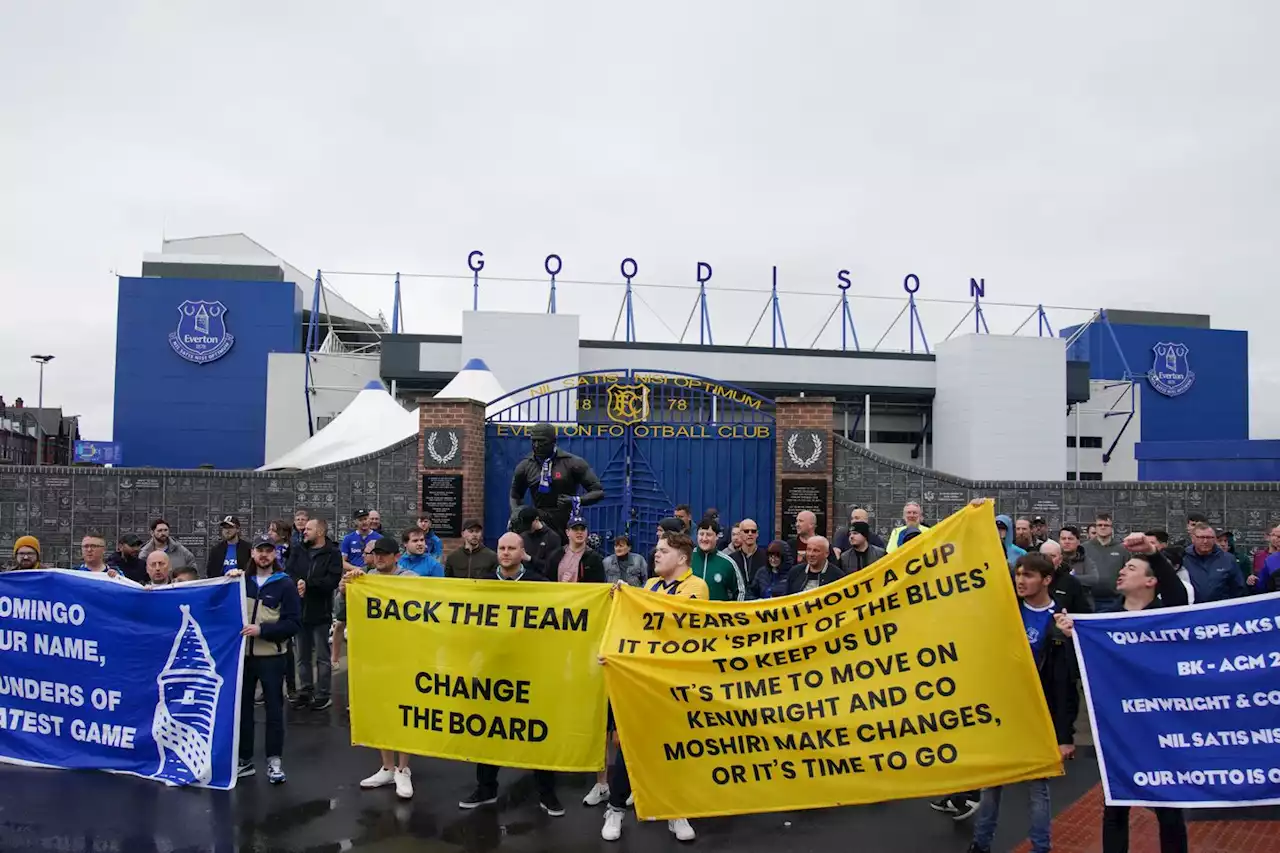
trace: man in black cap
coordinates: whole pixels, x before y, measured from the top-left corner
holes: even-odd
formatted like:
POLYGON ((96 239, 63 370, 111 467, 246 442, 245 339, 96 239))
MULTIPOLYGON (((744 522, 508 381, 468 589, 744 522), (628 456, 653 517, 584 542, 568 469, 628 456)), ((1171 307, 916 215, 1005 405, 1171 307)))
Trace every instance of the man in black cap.
POLYGON ((524 547, 525 561, 531 568, 544 577, 548 575, 547 566, 550 555, 561 547, 563 540, 562 536, 548 527, 544 520, 544 514, 531 505, 520 508, 517 518, 517 523, 524 547))
POLYGON ((527 493, 531 495, 533 507, 543 511, 546 522, 563 539, 567 523, 576 506, 589 506, 604 498, 604 488, 599 478, 584 459, 556 448, 556 430, 551 424, 541 423, 531 428, 531 454, 516 465, 512 480, 510 495, 510 505, 513 515, 519 512, 527 493))
POLYGON ((222 576, 232 570, 249 571, 252 559, 252 549, 248 543, 240 539, 240 525, 236 516, 226 515, 219 523, 222 541, 211 550, 208 558, 206 576, 211 578, 222 576))
POLYGON ((480 579, 491 579, 498 566, 497 554, 482 543, 483 523, 477 517, 463 520, 462 531, 462 547, 455 549, 444 561, 445 577, 480 579))
POLYGON ((1038 550, 1041 545, 1050 540, 1048 533, 1048 526, 1046 518, 1040 515, 1036 515, 1031 520, 1031 533, 1033 548, 1038 550))
POLYGON ((143 538, 133 533, 126 533, 119 538, 117 551, 107 557, 106 562, 107 566, 115 569, 129 579, 139 584, 146 585, 148 577, 145 561, 138 556, 144 542, 143 538))
POLYGON ((871 529, 868 521, 856 520, 849 523, 848 536, 849 547, 840 555, 839 564, 846 575, 864 569, 877 560, 885 555, 885 549, 870 544, 871 529))
MULTIPOLYGON (((657 540, 662 540, 666 535, 674 533, 683 533, 685 528, 684 522, 676 515, 662 519, 659 523, 657 529, 657 540)), ((657 577, 655 564, 656 548, 656 542, 654 548, 648 553, 648 575, 650 579, 657 577)))

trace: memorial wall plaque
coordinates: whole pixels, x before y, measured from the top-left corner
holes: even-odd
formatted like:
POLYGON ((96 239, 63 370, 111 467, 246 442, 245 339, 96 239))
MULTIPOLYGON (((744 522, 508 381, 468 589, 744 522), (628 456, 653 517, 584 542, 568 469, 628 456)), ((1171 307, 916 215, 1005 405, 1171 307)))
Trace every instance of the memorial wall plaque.
POLYGON ((815 530, 817 535, 828 536, 827 516, 828 482, 824 479, 782 479, 781 484, 781 527, 783 539, 796 536, 795 518, 797 513, 807 510, 814 513, 817 519, 815 530))
POLYGON ((463 475, 437 475, 427 474, 422 476, 422 508, 432 513, 432 530, 441 538, 456 538, 461 536, 463 488, 463 475))

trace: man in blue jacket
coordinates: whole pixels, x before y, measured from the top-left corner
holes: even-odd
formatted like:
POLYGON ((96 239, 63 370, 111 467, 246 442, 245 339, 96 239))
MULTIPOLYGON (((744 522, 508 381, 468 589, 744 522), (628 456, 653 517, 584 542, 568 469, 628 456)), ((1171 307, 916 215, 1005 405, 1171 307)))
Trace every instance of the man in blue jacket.
POLYGON ((404 545, 404 553, 398 558, 398 566, 409 570, 422 577, 445 577, 444 566, 428 552, 427 534, 419 527, 413 527, 404 531, 401 538, 404 545))
POLYGON ((1026 554, 1026 550, 1013 543, 1013 524, 1009 515, 996 515, 996 523, 997 531, 1001 538, 1005 549, 1006 557, 1011 572, 1017 562, 1018 558, 1026 554))
POLYGON ((1226 600, 1244 595, 1245 589, 1235 557, 1218 547, 1216 533, 1210 525, 1202 522, 1196 524, 1192 531, 1191 541, 1192 547, 1184 554, 1182 566, 1187 572, 1195 593, 1195 603, 1202 603, 1226 600))
MULTIPOLYGON (((281 764, 284 741, 284 686, 288 657, 288 641, 299 631, 301 623, 301 601, 295 581, 278 567, 274 541, 264 536, 256 540, 252 549, 252 568, 244 573, 245 599, 245 625, 241 633, 246 639, 241 700, 238 778, 254 775, 254 698, 256 685, 261 682, 266 714, 265 748, 267 759, 267 775, 271 784, 281 784, 287 780, 281 764)), ((244 569, 233 569, 237 574, 244 569)))

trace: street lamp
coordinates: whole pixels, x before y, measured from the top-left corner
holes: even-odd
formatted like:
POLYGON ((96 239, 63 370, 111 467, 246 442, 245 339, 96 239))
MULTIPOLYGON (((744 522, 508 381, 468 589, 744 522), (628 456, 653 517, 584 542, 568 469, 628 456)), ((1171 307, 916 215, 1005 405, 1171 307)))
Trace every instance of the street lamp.
POLYGON ((36 417, 37 437, 36 465, 43 465, 43 429, 41 420, 43 405, 43 378, 44 368, 47 363, 54 359, 54 355, 41 355, 37 354, 30 357, 39 364, 39 377, 37 411, 36 417))

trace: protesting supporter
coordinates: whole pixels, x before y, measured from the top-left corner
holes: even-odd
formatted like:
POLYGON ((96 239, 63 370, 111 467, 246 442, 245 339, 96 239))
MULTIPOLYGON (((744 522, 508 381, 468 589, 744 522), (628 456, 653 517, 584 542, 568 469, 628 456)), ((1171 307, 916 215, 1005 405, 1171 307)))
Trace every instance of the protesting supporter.
POLYGON ((1026 553, 1033 551, 1037 546, 1033 538, 1031 522, 1028 518, 1018 518, 1014 523, 1014 543, 1026 553))
POLYGON ((483 525, 479 518, 464 519, 462 530, 462 546, 449 554, 444 563, 445 577, 457 578, 487 579, 492 577, 498 566, 496 553, 482 543, 483 525))
POLYGON ((328 527, 324 519, 314 518, 307 521, 302 547, 291 550, 288 573, 295 581, 302 600, 300 621, 301 628, 297 635, 298 691, 293 703, 296 708, 309 706, 316 710, 323 710, 331 706, 331 686, 332 674, 329 633, 334 620, 334 594, 343 576, 342 554, 338 546, 327 538, 328 527))
POLYGON ((422 577, 445 577, 444 566, 428 552, 427 534, 418 526, 406 530, 402 533, 401 540, 405 551, 399 558, 397 566, 422 577))
MULTIPOLYGON (((1116 584, 1119 572, 1127 560, 1127 553, 1115 539, 1112 516, 1104 511, 1095 514, 1095 535, 1082 546, 1086 557, 1096 574, 1096 579, 1090 589, 1096 608, 1101 611, 1116 598, 1116 584)), ((1089 587, 1089 578, 1081 577, 1082 583, 1089 587)))
MULTIPOLYGON (((1251 576, 1258 576, 1263 570, 1267 560, 1271 555, 1280 553, 1280 525, 1273 525, 1268 531, 1268 543, 1266 547, 1259 549, 1252 554, 1251 576)), ((1258 589, 1257 581, 1251 581, 1246 577, 1246 584, 1252 593, 1258 589)))
POLYGON ((35 536, 25 535, 18 538, 15 542, 13 553, 15 562, 14 570, 34 570, 42 568, 40 560, 40 542, 35 536))
POLYGON ((1188 569, 1182 564, 1186 552, 1182 549, 1171 546, 1168 533, 1161 529, 1154 529, 1143 533, 1150 547, 1157 551, 1167 559, 1173 567, 1187 594, 1187 604, 1193 604, 1197 601, 1195 589, 1192 583, 1188 569))
MULTIPOLYGON (((363 574, 382 576, 416 577, 416 572, 397 563, 399 552, 398 546, 388 537, 380 537, 368 541, 362 554, 363 568, 351 568, 345 573, 339 585, 338 596, 344 599, 348 582, 363 574)), ((410 755, 406 753, 396 753, 389 750, 380 750, 381 766, 379 770, 359 783, 362 789, 372 789, 394 785, 397 796, 404 800, 413 797, 412 772, 409 766, 410 755)), ((422 533, 416 527, 407 532, 422 533)))
POLYGON ((1215 528, 1218 546, 1235 560, 1239 569, 1241 581, 1244 582, 1252 572, 1251 558, 1236 547, 1235 533, 1228 528, 1215 528))
POLYGON ((886 549, 889 554, 907 542, 906 533, 910 530, 916 530, 921 533, 926 532, 931 528, 922 524, 923 514, 922 509, 919 503, 912 501, 903 506, 903 524, 892 529, 886 549))
POLYGON ((310 520, 309 512, 303 508, 296 508, 293 514, 293 526, 290 532, 290 545, 297 546, 302 546, 305 534, 306 523, 310 520))
POLYGON ((599 553, 587 547, 588 526, 582 515, 574 514, 569 517, 566 527, 567 543, 550 554, 547 563, 549 574, 545 576, 548 580, 571 583, 576 582, 602 583, 606 581, 603 559, 599 553))
POLYGON ((1192 547, 1183 555, 1182 568, 1186 570, 1195 593, 1195 603, 1201 603, 1228 600, 1244 594, 1245 586, 1234 556, 1222 550, 1218 545, 1216 531, 1208 523, 1199 523, 1192 529, 1192 547))
POLYGON ((721 519, 719 509, 713 506, 706 509, 702 516, 703 519, 710 519, 715 521, 719 527, 720 532, 717 541, 717 551, 726 552, 732 546, 732 535, 729 529, 727 529, 721 519))
POLYGON ((692 555, 691 567, 695 575, 703 580, 708 586, 710 599, 717 601, 745 601, 745 583, 739 578, 738 569, 732 560, 718 551, 720 528, 718 521, 708 517, 699 522, 696 541, 697 547, 692 555))
MULTIPOLYGON (((268 525, 267 538, 273 543, 276 553, 278 568, 287 572, 287 568, 290 549, 295 546, 292 536, 294 531, 286 520, 275 520, 268 525)), ((285 675, 286 695, 291 703, 296 697, 296 657, 295 640, 292 635, 287 642, 285 675)), ((303 547, 299 539, 296 547, 303 547)), ((304 517, 303 524, 305 528, 305 513, 301 513, 304 517)), ((298 514, 295 512, 295 523, 298 514)))
POLYGON ((679 504, 673 510, 672 516, 680 520, 683 526, 681 531, 687 534, 691 533, 692 516, 691 507, 687 504, 679 504))
POLYGON ((1192 512, 1187 514, 1186 518, 1185 535, 1170 543, 1168 547, 1171 553, 1167 555, 1174 565, 1180 565, 1186 552, 1192 550, 1193 544, 1193 533, 1196 526, 1200 524, 1208 524, 1208 519, 1205 514, 1198 512, 1192 512))
MULTIPOLYGON (((510 582, 546 582, 547 578, 530 568, 526 568, 523 541, 519 535, 510 532, 503 535, 498 542, 498 555, 499 567, 494 576, 499 580, 510 582)), ((477 787, 470 796, 459 802, 459 807, 468 810, 495 803, 497 799, 499 767, 487 764, 476 764, 477 787)), ((551 817, 561 817, 566 813, 555 792, 555 773, 547 770, 534 770, 533 774, 539 797, 539 807, 551 817)), ((577 519, 570 517, 570 524, 577 519)))
MULTIPOLYGON (((655 565, 656 577, 645 587, 650 592, 708 601, 709 591, 706 583, 694 575, 690 566, 694 543, 685 534, 673 532, 659 539, 655 549, 655 565)), ((625 744, 621 744, 610 774, 608 804, 601 833, 603 840, 614 841, 620 839, 625 808, 631 799, 631 784, 625 761, 625 744)), ((697 836, 685 818, 668 821, 668 828, 679 841, 693 841, 697 836)))
POLYGON ((1260 570, 1250 575, 1246 582, 1246 589, 1251 593, 1261 593, 1274 592, 1280 589, 1280 552, 1268 556, 1260 570))
POLYGON ((1015 543, 1012 534, 1012 521, 1008 515, 997 515, 995 519, 996 527, 1004 548, 1009 568, 1012 572, 1017 560, 1027 552, 1015 543))
POLYGON ((808 538, 806 543, 803 562, 798 564, 791 569, 788 575, 787 592, 793 594, 818 588, 841 579, 845 575, 838 566, 832 564, 829 559, 830 554, 829 545, 825 537, 815 535, 808 538))
MULTIPOLYGON (((1132 553, 1120 571, 1117 580, 1117 597, 1107 602, 1107 611, 1140 611, 1186 604, 1186 592, 1169 560, 1149 543, 1143 534, 1131 534, 1124 542, 1124 547, 1132 553)), ((1159 828, 1160 850, 1164 853, 1186 853, 1189 844, 1183 810, 1175 808, 1153 808, 1159 828)), ((1129 848, 1129 824, 1130 808, 1126 806, 1105 806, 1103 816, 1103 853, 1126 853, 1129 848)), ((1068 637, 1074 637, 1074 626, 1071 614, 1062 613, 1055 616, 1057 627, 1068 637)))
POLYGON ((559 549, 562 543, 560 536, 545 523, 538 509, 532 506, 525 506, 519 510, 518 519, 526 561, 533 570, 544 577, 554 574, 553 567, 549 567, 549 560, 552 553, 559 549))
POLYGON ((143 584, 147 583, 147 570, 145 560, 138 556, 144 543, 141 537, 136 534, 126 533, 119 538, 117 550, 105 559, 108 566, 115 569, 129 579, 136 583, 143 584))
POLYGON ((147 578, 145 585, 149 587, 169 586, 172 582, 172 571, 168 556, 162 551, 153 551, 147 558, 145 569, 147 578))
POLYGON ((833 542, 833 552, 839 560, 850 547, 850 534, 855 523, 861 522, 866 524, 869 532, 866 536, 868 543, 884 552, 886 548, 883 538, 871 528, 869 513, 865 508, 857 507, 851 509, 849 525, 838 529, 833 542))
POLYGON ((1092 612, 1092 604, 1083 585, 1078 578, 1074 577, 1064 560, 1061 546, 1053 540, 1047 540, 1039 546, 1039 553, 1049 560, 1054 569, 1054 573, 1050 587, 1050 594, 1060 610, 1073 613, 1085 613, 1092 612))
POLYGON ((853 520, 846 535, 846 548, 840 556, 839 565, 844 574, 849 574, 864 569, 886 554, 885 549, 871 544, 871 530, 868 522, 860 520, 853 520))
POLYGON ((172 539, 169 525, 163 518, 157 518, 151 524, 151 539, 143 546, 138 555, 141 560, 145 562, 149 554, 155 550, 162 550, 168 555, 171 566, 175 569, 189 565, 196 566, 196 560, 192 552, 182 544, 172 539))
POLYGON ((631 538, 625 534, 620 534, 614 537, 614 550, 612 554, 604 558, 603 563, 607 582, 612 583, 622 582, 632 586, 643 586, 648 576, 648 568, 645 559, 632 551, 631 538))
POLYGON ((186 565, 171 570, 171 583, 174 584, 186 583, 198 580, 199 578, 198 572, 193 565, 186 565))
MULTIPOLYGON (((802 511, 796 514, 795 523, 796 535, 786 540, 790 555, 789 559, 792 564, 804 562, 808 540, 816 534, 817 517, 812 511, 802 511)), ((837 562, 835 556, 830 550, 830 545, 828 541, 828 559, 834 567, 837 562)))
POLYGON ((1050 540, 1048 529, 1048 523, 1045 517, 1037 515, 1032 518, 1030 524, 1031 539, 1033 547, 1037 549, 1041 545, 1050 540))
POLYGON ((103 574, 112 579, 127 580, 123 574, 108 566, 105 561, 106 540, 101 534, 91 531, 82 538, 82 564, 76 568, 80 571, 103 574))
MULTIPOLYGON (((364 553, 369 542, 382 537, 382 533, 374 527, 375 511, 361 508, 354 511, 352 516, 356 524, 356 529, 349 532, 343 537, 339 546, 342 557, 342 570, 344 574, 353 570, 364 568, 364 553)), ((343 643, 345 639, 345 602, 340 598, 336 604, 332 628, 332 638, 330 664, 330 669, 337 669, 340 665, 343 643)))
POLYGON ((277 565, 283 569, 287 563, 288 553, 290 546, 292 529, 287 521, 281 520, 273 520, 268 526, 266 536, 273 544, 276 551, 277 565))
POLYGON ((429 510, 420 510, 416 526, 423 532, 425 540, 426 554, 438 562, 443 559, 443 543, 439 536, 432 531, 433 515, 429 510))
MULTIPOLYGON (((755 519, 745 518, 739 524, 741 543, 731 557, 738 569, 741 577, 747 578, 753 589, 757 573, 762 569, 767 567, 767 559, 765 549, 759 546, 759 528, 755 519)), ((748 595, 754 595, 750 589, 748 595)))
POLYGON ((791 567, 786 564, 787 550, 785 543, 780 540, 774 540, 767 548, 759 552, 765 558, 764 565, 757 569, 752 580, 751 595, 752 599, 766 599, 788 595, 788 581, 791 567))
POLYGON ((268 781, 272 784, 282 784, 287 780, 282 765, 284 738, 284 697, 288 642, 300 629, 301 601, 294 581, 279 568, 274 540, 263 536, 255 541, 251 550, 251 570, 233 569, 227 574, 244 574, 245 602, 245 625, 241 633, 247 638, 241 694, 238 778, 254 775, 254 690, 260 687, 264 701, 266 721, 265 746, 268 781))
POLYGON ((1089 563, 1082 549, 1082 533, 1078 527, 1071 525, 1064 525, 1059 531, 1057 540, 1062 552, 1062 563, 1066 570, 1080 581, 1091 606, 1093 605, 1092 590, 1097 581, 1097 572, 1089 563))
POLYGON ((206 577, 218 577, 235 570, 247 571, 252 559, 250 544, 240 539, 240 524, 235 516, 227 515, 219 523, 221 541, 210 551, 206 566, 206 577))
MULTIPOLYGON (((1058 609, 1051 593, 1054 571, 1053 565, 1043 554, 1031 553, 1019 557, 1015 569, 1015 583, 1024 630, 1036 665, 1062 758, 1066 760, 1074 758, 1075 686, 1072 665, 1072 654, 1065 633, 1056 626, 1054 614, 1058 609)), ((1029 781, 1031 826, 1029 836, 1033 853, 1050 853, 1052 812, 1048 779, 1029 781)), ((997 827, 1002 796, 1002 785, 983 789, 970 853, 989 853, 997 827)))

